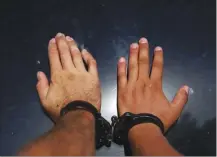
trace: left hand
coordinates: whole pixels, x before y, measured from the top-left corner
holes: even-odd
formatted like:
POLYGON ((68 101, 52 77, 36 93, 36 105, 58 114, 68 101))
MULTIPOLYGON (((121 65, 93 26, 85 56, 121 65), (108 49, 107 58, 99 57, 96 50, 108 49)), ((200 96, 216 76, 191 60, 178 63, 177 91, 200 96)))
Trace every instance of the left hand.
POLYGON ((69 103, 76 100, 82 100, 90 103, 96 107, 98 111, 100 111, 101 103, 101 97, 100 84, 98 74, 96 61, 88 51, 84 49, 81 54, 74 40, 70 36, 65 37, 63 33, 58 33, 55 38, 51 39, 49 43, 48 50, 50 64, 51 74, 51 80, 49 84, 48 80, 46 76, 42 71, 37 73, 38 82, 36 87, 41 101, 42 105, 54 121, 58 119, 60 115, 60 110, 69 103), (82 57, 88 66, 88 70, 86 70, 83 62, 82 57))
MULTIPOLYGON (((179 89, 177 93, 172 102, 167 99, 163 91, 162 85, 163 69, 163 51, 161 47, 156 47, 155 49, 153 63, 150 69, 149 62, 149 47, 147 39, 141 37, 139 44, 135 43, 131 45, 130 50, 128 70, 128 76, 127 78, 126 65, 126 60, 123 58, 120 59, 118 65, 118 104, 119 114, 122 115, 126 112, 131 112, 135 114, 144 113, 149 113, 154 115, 158 117, 162 121, 164 125, 165 131, 177 120, 181 113, 188 99, 188 93, 189 87, 185 85, 179 89), (148 72, 151 71, 151 73, 148 72)), ((139 128, 138 131, 142 131, 139 128)), ((148 123, 144 124, 147 125, 148 123)))

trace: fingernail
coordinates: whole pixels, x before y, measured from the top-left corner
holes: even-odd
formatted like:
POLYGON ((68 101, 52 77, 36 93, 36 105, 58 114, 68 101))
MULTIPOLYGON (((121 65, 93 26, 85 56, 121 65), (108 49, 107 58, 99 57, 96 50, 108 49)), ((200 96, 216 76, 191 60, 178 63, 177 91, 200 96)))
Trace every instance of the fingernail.
POLYGON ((53 37, 50 41, 50 43, 55 43, 56 42, 54 38, 53 37))
POLYGON ((147 39, 143 37, 144 38, 142 38, 138 41, 141 43, 148 43, 147 39))
POLYGON ((131 43, 131 48, 135 49, 138 48, 138 44, 137 43, 133 43, 132 45, 131 43))
POLYGON ((125 62, 125 58, 123 57, 121 57, 119 61, 121 63, 125 62))
POLYGON ((59 33, 58 32, 56 36, 59 37, 63 36, 65 34, 59 33))
POLYGON ((72 46, 70 48, 72 52, 76 52, 79 51, 78 47, 72 46))
POLYGON ((158 45, 155 49, 155 51, 162 51, 162 48, 159 46, 158 45))
POLYGON ((41 72, 37 72, 37 79, 40 80, 41 78, 41 72))
POLYGON ((84 49, 83 48, 82 53, 87 53, 87 51, 88 50, 84 49))
POLYGON ((183 88, 186 92, 188 95, 189 93, 189 87, 185 85, 183 88))
POLYGON ((74 39, 70 38, 72 37, 66 36, 66 40, 68 41, 72 41, 74 39))

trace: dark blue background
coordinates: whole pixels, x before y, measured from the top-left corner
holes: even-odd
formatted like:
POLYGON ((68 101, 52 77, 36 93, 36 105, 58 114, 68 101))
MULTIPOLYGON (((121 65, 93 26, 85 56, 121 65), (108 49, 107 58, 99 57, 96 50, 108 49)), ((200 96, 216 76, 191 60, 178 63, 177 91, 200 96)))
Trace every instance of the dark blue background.
MULTIPOLYGON (((148 38, 152 52, 154 46, 162 46, 164 50, 165 61, 164 76, 164 90, 167 97, 171 100, 179 87, 186 84, 192 88, 190 98, 178 123, 167 136, 172 145, 182 153, 186 155, 216 155, 216 141, 216 56, 215 40, 216 32, 216 19, 215 15, 216 7, 215 0, 130 0, 120 1, 98 0, 60 1, 56 0, 48 1, 8 1, 0 1, 0 28, 1 32, 0 39, 0 65, 1 71, 0 84, 0 155, 14 155, 21 146, 40 135, 51 128, 52 124, 42 111, 37 95, 35 87, 36 83, 36 73, 39 69, 45 72, 49 75, 49 70, 47 52, 47 44, 50 38, 54 36, 57 32, 61 32, 71 36, 76 39, 80 46, 89 49, 95 57, 98 63, 99 70, 102 87, 103 102, 102 113, 105 118, 109 120, 112 115, 116 114, 116 64, 119 57, 123 56, 127 57, 129 44, 138 41, 139 37, 144 37, 148 38)), ((97 152, 97 155, 124 155, 122 147, 113 144, 111 149, 103 148, 97 152)))

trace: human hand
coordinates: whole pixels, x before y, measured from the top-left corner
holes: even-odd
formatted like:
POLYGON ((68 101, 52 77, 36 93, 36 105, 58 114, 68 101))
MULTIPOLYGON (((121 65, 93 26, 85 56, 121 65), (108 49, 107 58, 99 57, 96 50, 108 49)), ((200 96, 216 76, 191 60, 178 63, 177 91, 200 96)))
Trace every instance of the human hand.
POLYGON ((133 43, 130 47, 129 61, 128 70, 128 79, 126 72, 126 61, 123 57, 119 59, 118 66, 118 104, 119 114, 122 115, 126 112, 131 112, 136 114, 141 113, 150 113, 160 118, 164 125, 165 131, 178 119, 184 106, 187 101, 188 97, 189 86, 184 86, 180 88, 173 100, 170 103, 164 94, 162 88, 163 64, 163 52, 161 47, 155 47, 154 58, 151 70, 151 74, 149 76, 149 48, 147 39, 141 37, 139 44, 133 43))
POLYGON ((50 84, 46 76, 42 71, 37 73, 38 82, 36 86, 42 105, 54 121, 58 119, 60 115, 60 110, 69 103, 76 100, 82 100, 90 103, 96 107, 98 111, 100 111, 101 101, 101 91, 96 62, 92 55, 84 49, 81 54, 74 40, 68 36, 65 37, 64 34, 58 33, 55 38, 51 39, 49 43, 48 50, 49 59, 50 65, 51 75, 50 84), (83 62, 82 57, 88 66, 88 70, 86 70, 83 62))

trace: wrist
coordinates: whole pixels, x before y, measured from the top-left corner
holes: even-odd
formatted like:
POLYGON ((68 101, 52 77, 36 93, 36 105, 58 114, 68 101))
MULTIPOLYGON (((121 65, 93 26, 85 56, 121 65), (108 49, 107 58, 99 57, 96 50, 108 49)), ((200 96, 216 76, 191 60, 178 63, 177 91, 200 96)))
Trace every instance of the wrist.
POLYGON ((136 125, 132 127, 129 131, 128 135, 128 139, 131 141, 140 140, 138 139, 145 140, 143 139, 159 136, 163 136, 163 135, 159 127, 156 125, 152 123, 142 123, 137 125, 136 125))
POLYGON ((87 119, 92 121, 93 120, 99 115, 98 110, 91 104, 85 101, 77 100, 78 101, 74 101, 68 104, 60 110, 60 116, 63 117, 67 117, 64 119, 67 119, 71 117, 77 116, 79 118, 87 118, 87 119))
POLYGON ((68 112, 63 116, 62 115, 61 119, 65 124, 69 123, 73 123, 71 122, 76 120, 79 124, 79 122, 85 125, 85 124, 89 124, 94 122, 95 120, 95 118, 92 113, 85 110, 72 110, 68 112))
MULTIPOLYGON (((83 110, 78 109, 80 110, 73 110, 69 111, 59 118, 55 125, 51 131, 51 132, 47 137, 48 139, 52 139, 53 143, 49 144, 50 149, 53 150, 53 145, 57 146, 65 153, 71 152, 71 154, 85 154, 90 151, 94 150, 95 136, 95 117, 90 112, 83 110), (87 149, 83 149, 85 144, 89 145, 88 146, 87 149), (62 143, 59 141, 63 141, 62 143)), ((59 151, 58 149, 54 151, 59 151)))

